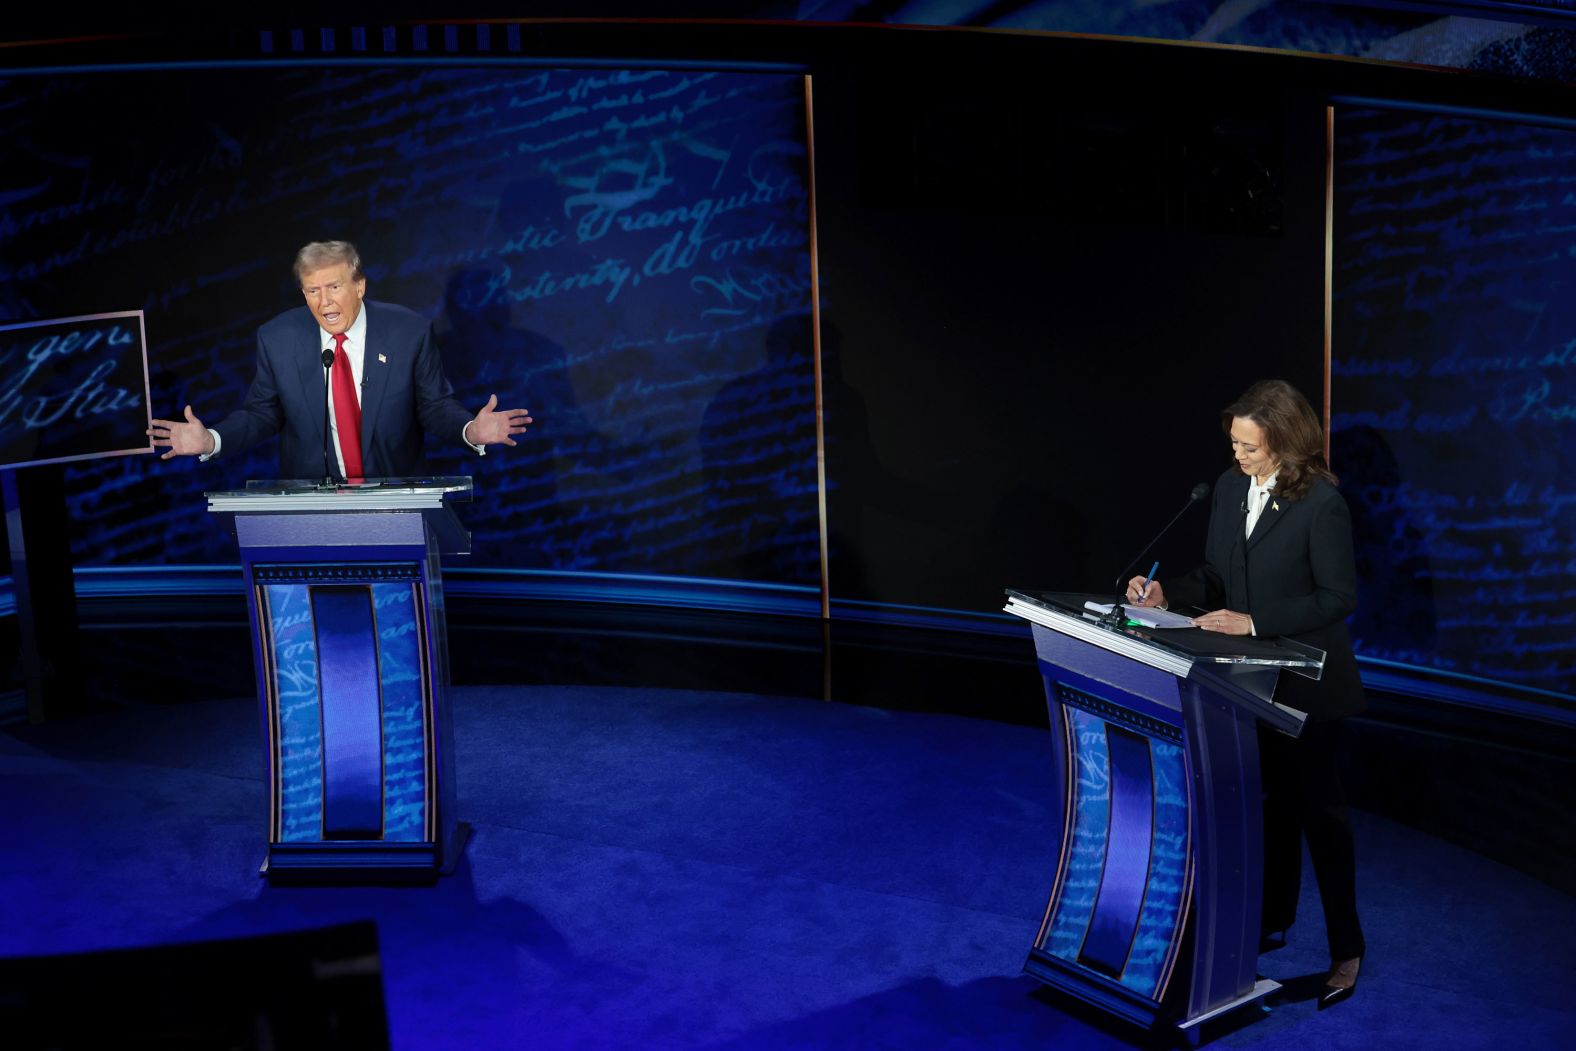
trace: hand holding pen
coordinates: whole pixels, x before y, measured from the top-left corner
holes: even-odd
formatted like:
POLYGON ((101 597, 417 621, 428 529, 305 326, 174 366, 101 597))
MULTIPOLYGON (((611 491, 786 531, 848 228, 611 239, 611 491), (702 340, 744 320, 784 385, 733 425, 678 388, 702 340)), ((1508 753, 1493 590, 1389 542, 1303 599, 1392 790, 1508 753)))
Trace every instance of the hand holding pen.
POLYGON ((1135 605, 1142 607, 1164 606, 1165 602, 1163 589, 1155 577, 1159 565, 1158 560, 1152 565, 1148 574, 1143 577, 1135 576, 1130 580, 1127 590, 1127 599, 1135 605))

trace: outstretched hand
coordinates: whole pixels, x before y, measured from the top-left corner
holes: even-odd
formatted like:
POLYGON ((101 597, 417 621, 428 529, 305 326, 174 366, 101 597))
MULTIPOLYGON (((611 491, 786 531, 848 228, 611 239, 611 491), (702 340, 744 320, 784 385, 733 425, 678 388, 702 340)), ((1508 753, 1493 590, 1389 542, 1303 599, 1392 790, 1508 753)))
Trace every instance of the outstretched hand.
POLYGON ((511 436, 525 433, 528 427, 534 420, 526 409, 496 411, 498 400, 494 394, 466 427, 467 439, 475 445, 503 444, 513 446, 517 444, 511 436))
POLYGON ((197 455, 206 455, 212 452, 213 440, 207 429, 193 413, 189 404, 184 407, 185 420, 172 420, 154 419, 146 432, 153 440, 154 447, 168 447, 168 451, 159 458, 166 461, 176 456, 197 455))

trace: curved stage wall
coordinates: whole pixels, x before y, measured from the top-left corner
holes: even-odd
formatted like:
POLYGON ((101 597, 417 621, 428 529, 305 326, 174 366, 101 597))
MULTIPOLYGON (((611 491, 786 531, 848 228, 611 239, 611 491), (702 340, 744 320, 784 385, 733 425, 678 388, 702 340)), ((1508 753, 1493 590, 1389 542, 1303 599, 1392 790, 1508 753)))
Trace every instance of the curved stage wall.
MULTIPOLYGON (((1005 630, 994 616, 1002 585, 1102 588, 1201 479, 1213 478, 1228 460, 1213 414, 1254 377, 1281 374, 1315 396, 1322 386, 1326 100, 1337 93, 1465 101, 1480 88, 1442 74, 1148 44, 846 30, 769 32, 771 64, 742 68, 549 68, 505 62, 298 62, 42 71, 9 77, 0 124, 14 148, 0 221, 5 320, 141 307, 146 311, 155 413, 190 403, 210 422, 238 402, 250 377, 253 328, 296 301, 287 262, 301 242, 331 235, 357 239, 368 265, 369 296, 410 305, 434 319, 461 399, 478 405, 490 391, 540 417, 526 443, 473 461, 433 447, 433 469, 474 473, 480 498, 463 513, 478 536, 473 572, 521 587, 608 589, 673 578, 675 601, 813 615, 824 571, 836 616, 1005 630), (815 224, 820 245, 825 491, 818 490, 807 91, 800 67, 814 71, 815 224), (818 535, 823 497, 829 546, 823 567, 818 535)), ((1574 712, 1571 651, 1554 612, 1522 609, 1516 590, 1537 565, 1561 565, 1552 584, 1569 591, 1570 569, 1534 550, 1548 530, 1568 544, 1570 506, 1450 528, 1499 528, 1506 560, 1462 590, 1453 563, 1466 541, 1420 542, 1408 493, 1441 493, 1440 462, 1463 491, 1515 493, 1496 456, 1460 456, 1437 429, 1378 429, 1391 454, 1352 452, 1367 413, 1391 410, 1397 392, 1355 362, 1384 355, 1430 368, 1411 336, 1373 327, 1361 348, 1345 346, 1363 257, 1336 246, 1335 466, 1352 481, 1370 598, 1359 628, 1369 675, 1388 688, 1567 717, 1574 712), (1490 653, 1464 607, 1502 610, 1490 653)), ((227 564, 234 550, 202 512, 200 492, 275 473, 271 449, 204 468, 137 457, 68 469, 76 564, 102 591, 157 567, 227 564)), ((1490 274, 1505 229, 1482 212, 1447 245, 1466 270, 1490 274)), ((1567 262, 1542 256, 1512 298, 1554 317, 1567 262)), ((1435 187, 1441 209, 1475 208, 1483 170, 1459 168, 1435 187)), ((1542 477, 1570 463, 1568 439, 1536 446, 1537 426, 1513 432, 1542 477)), ((1158 553, 1174 572, 1201 547, 1203 517, 1184 519, 1158 553)), ((1482 390, 1481 375, 1430 375, 1425 396, 1446 406, 1482 390)), ((1549 369, 1544 411, 1571 402, 1570 370, 1549 369)), ((1384 160, 1425 176, 1439 161, 1430 148, 1384 160)), ((1491 318, 1505 291, 1491 288, 1466 319, 1491 318)), ((1555 109, 1558 91, 1505 89, 1555 109)), ((714 27, 719 54, 751 54, 714 27)), ((638 31, 658 57, 673 37, 638 31)), ((1340 214, 1336 231, 1373 240, 1340 214)))

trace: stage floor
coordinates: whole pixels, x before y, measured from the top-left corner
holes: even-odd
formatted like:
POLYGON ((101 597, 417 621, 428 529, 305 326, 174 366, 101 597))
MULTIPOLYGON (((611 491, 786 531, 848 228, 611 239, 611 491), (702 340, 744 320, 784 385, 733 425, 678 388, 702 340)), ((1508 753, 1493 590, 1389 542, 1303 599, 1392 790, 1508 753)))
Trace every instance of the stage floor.
MULTIPOLYGON (((603 687, 473 686, 453 690, 461 817, 476 829, 457 874, 430 888, 272 888, 258 879, 264 808, 258 718, 250 698, 137 707, 0 733, 0 835, 7 846, 0 881, 0 954, 16 957, 238 937, 370 919, 377 923, 393 1047, 874 1047, 1107 1048, 1143 1046, 1137 1030, 1089 1016, 1020 973, 1050 888, 1053 837, 1046 731, 988 720, 749 694, 603 687)), ((1575 1028, 1576 900, 1522 873, 1398 824, 1357 812, 1361 902, 1370 950, 1358 997, 1328 1013, 1295 999, 1212 1033, 1218 1047, 1540 1048, 1562 1046, 1575 1028)), ((1283 982, 1323 972, 1324 938, 1310 872, 1291 945, 1262 959, 1261 972, 1283 982)))

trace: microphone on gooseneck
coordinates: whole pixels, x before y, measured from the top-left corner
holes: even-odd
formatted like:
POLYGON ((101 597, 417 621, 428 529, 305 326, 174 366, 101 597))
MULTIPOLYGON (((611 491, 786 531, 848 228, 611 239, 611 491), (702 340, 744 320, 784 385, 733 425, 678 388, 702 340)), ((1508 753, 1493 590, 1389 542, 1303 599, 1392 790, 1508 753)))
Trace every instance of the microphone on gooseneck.
POLYGON ((323 488, 335 488, 331 442, 329 397, 331 384, 329 371, 335 361, 335 352, 331 349, 325 348, 322 352, 321 361, 324 368, 325 384, 323 427, 324 444, 323 448, 324 478, 322 484, 323 488))
POLYGON ((1175 523, 1191 506, 1207 498, 1211 488, 1208 483, 1201 482, 1195 485, 1190 492, 1188 501, 1140 552, 1127 565, 1117 576, 1115 581, 1116 601, 1108 617, 1112 623, 1120 624, 1121 620, 1126 619, 1123 604, 1126 600, 1125 581, 1128 575, 1163 537, 1175 523))

